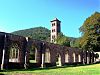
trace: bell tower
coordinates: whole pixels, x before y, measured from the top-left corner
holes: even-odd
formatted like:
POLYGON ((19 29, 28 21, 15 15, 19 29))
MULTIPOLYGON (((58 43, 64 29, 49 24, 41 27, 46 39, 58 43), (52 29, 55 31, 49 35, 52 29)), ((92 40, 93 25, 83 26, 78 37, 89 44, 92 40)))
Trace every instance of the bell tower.
POLYGON ((59 21, 56 17, 55 19, 51 21, 51 43, 56 43, 57 36, 59 32, 60 34, 61 31, 61 26, 60 28, 61 21, 59 21))

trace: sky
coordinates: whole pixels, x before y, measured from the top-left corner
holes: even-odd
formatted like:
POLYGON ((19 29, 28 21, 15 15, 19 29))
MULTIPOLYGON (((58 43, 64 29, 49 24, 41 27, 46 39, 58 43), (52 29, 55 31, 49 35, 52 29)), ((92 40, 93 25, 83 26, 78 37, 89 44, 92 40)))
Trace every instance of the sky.
POLYGON ((37 27, 41 26, 46 28, 51 29, 51 25, 50 21, 54 19, 55 17, 59 19, 61 22, 61 31, 62 31, 64 35, 71 37, 79 37, 81 36, 81 32, 80 34, 79 29, 82 25, 86 19, 87 18, 93 14, 93 13, 97 11, 100 12, 100 0, 0 0, 0 31, 10 33, 14 31, 26 29, 31 28, 37 27))

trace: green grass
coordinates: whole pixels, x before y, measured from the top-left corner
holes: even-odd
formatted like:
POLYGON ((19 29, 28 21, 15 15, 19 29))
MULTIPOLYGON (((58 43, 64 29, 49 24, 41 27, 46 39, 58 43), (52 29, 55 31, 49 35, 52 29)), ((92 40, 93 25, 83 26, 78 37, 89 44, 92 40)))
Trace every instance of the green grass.
POLYGON ((29 60, 30 63, 36 63, 36 60, 29 60))
POLYGON ((25 70, 24 69, 22 70, 23 69, 19 70, 5 70, 2 72, 0 72, 0 73, 4 74, 13 75, 18 75, 18 74, 22 75, 26 74, 24 75, 100 75, 100 64, 95 64, 91 65, 81 66, 72 67, 74 66, 64 67, 56 68, 58 67, 48 68, 43 68, 45 69, 38 68, 37 70, 37 68, 25 70))

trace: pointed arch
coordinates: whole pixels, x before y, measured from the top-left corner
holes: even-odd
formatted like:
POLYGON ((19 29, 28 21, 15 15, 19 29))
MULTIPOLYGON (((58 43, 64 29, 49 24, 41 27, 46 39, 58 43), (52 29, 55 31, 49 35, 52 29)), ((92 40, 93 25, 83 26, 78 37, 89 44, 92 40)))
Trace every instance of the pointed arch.
POLYGON ((48 47, 45 51, 45 61, 46 63, 50 63, 50 51, 48 47))
POLYGON ((56 66, 62 66, 61 60, 61 56, 58 52, 56 56, 56 66))
POLYGON ((13 43, 10 45, 9 54, 9 62, 20 62, 18 61, 19 55, 19 51, 20 49, 17 43, 13 43))
POLYGON ((65 63, 68 63, 69 62, 69 58, 68 51, 66 51, 65 54, 65 63))
POLYGON ((78 62, 81 62, 81 56, 82 55, 78 54, 78 62))
POLYGON ((75 52, 73 52, 73 62, 76 62, 76 59, 75 52))
POLYGON ((30 58, 29 59, 30 63, 36 63, 37 57, 37 47, 34 45, 32 45, 30 49, 30 58))

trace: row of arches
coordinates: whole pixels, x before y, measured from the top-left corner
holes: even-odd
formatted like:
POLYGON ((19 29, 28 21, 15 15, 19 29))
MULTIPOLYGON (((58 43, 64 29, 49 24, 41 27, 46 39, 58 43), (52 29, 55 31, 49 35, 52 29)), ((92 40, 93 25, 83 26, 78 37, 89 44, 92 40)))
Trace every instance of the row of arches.
MULTIPOLYGON (((81 62, 81 54, 79 53, 80 54, 76 54, 74 51, 71 57, 68 50, 67 52, 66 50, 65 54, 64 52, 64 57, 62 58, 66 59, 64 61, 65 63, 69 63, 71 59, 73 62, 73 63, 76 62, 81 62), (76 59, 77 59, 77 60, 76 61, 76 59)), ((53 59, 51 58, 53 55, 49 48, 46 48, 44 52, 44 62, 47 63, 51 63, 51 59, 53 59)), ((61 61, 62 57, 60 53, 55 53, 55 57, 54 58, 56 58, 56 62, 60 62, 58 63, 60 64, 62 60, 61 61)), ((37 63, 36 60, 36 58, 38 54, 37 55, 38 51, 38 50, 35 46, 33 53, 34 54, 33 57, 33 62, 34 60, 36 64, 37 63)), ((31 53, 30 52, 30 54, 31 54, 31 53)))
MULTIPOLYGON (((17 44, 12 44, 14 45, 11 45, 10 49, 9 58, 9 62, 18 62, 19 54, 19 48, 17 44)), ((65 63, 68 63, 70 59, 73 59, 73 62, 81 62, 81 55, 79 54, 77 54, 78 61, 76 61, 76 55, 74 51, 72 55, 73 58, 70 58, 69 53, 67 50, 65 53, 65 63)), ((38 51, 37 53, 38 49, 36 47, 32 47, 31 51, 30 49, 30 53, 29 57, 30 55, 29 62, 32 63, 38 63, 36 61, 37 55, 38 51)), ((50 49, 48 48, 46 48, 45 51, 45 63, 50 63, 51 59, 51 55, 53 54, 50 53, 50 49)), ((61 56, 60 53, 54 53, 56 54, 56 58, 55 56, 57 62, 59 62, 59 64, 61 60, 61 56)))

